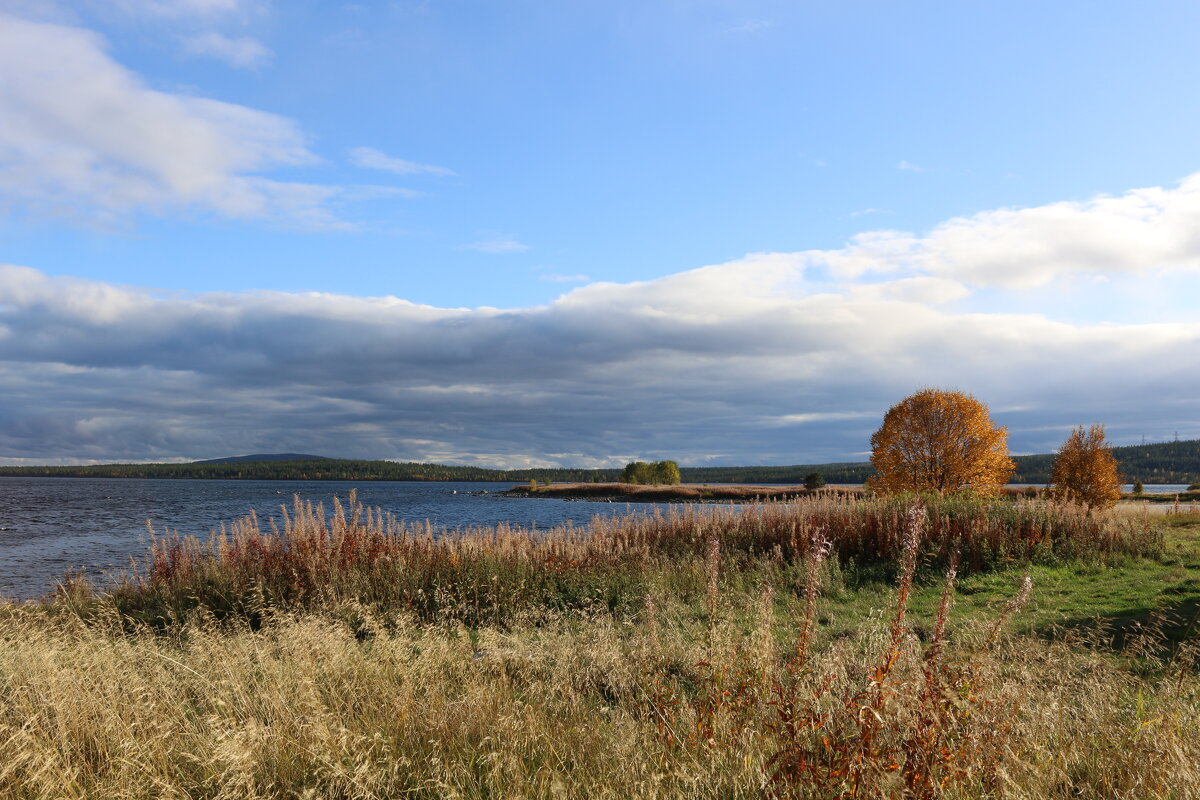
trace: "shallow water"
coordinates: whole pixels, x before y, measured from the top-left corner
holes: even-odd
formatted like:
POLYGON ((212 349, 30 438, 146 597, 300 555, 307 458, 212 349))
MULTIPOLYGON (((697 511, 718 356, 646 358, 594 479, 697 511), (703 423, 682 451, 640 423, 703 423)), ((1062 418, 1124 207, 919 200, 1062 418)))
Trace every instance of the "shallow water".
POLYGON ((95 579, 128 566, 131 557, 141 558, 148 543, 147 519, 159 534, 167 530, 204 538, 217 526, 254 511, 265 524, 268 518, 280 519, 280 504, 291 505, 293 495, 330 506, 335 495, 344 501, 351 489, 357 489, 360 501, 411 522, 428 521, 438 528, 456 529, 505 524, 545 528, 571 523, 586 524, 596 515, 612 515, 632 510, 650 511, 653 505, 497 497, 510 483, 436 482, 222 481, 162 479, 0 478, 0 597, 30 599, 49 592, 68 569, 81 569, 95 579))

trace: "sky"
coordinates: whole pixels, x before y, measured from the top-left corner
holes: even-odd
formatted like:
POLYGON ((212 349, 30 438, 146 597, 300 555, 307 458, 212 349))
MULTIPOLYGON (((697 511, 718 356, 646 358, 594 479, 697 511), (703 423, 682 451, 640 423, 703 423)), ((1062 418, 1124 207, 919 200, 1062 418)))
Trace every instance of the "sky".
POLYGON ((437 0, 351 3, 323 0, 0 0, 0 464, 191 460, 263 451, 497 466, 620 466, 633 459, 674 459, 685 465, 788 464, 862 460, 887 408, 925 386, 967 391, 987 404, 1015 453, 1053 452, 1075 425, 1104 424, 1113 444, 1200 437, 1200 56, 1196 2, 908 2, 852 0, 437 0))

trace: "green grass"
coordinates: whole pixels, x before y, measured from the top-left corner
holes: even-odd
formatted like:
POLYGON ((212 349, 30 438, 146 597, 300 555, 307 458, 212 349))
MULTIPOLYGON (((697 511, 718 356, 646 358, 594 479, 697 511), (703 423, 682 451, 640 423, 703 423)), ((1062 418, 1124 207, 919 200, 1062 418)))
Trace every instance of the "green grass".
MULTIPOLYGON (((1164 529, 1164 552, 1152 557, 1119 557, 1106 561, 1091 559, 1053 564, 1023 564, 972 574, 959 581, 952 618, 960 623, 990 618, 1004 605, 1025 575, 1032 576, 1034 587, 1029 605, 1009 625, 1015 631, 1049 637, 1067 631, 1101 634, 1095 644, 1121 650, 1129 633, 1152 622, 1161 627, 1168 646, 1197 632, 1197 614, 1200 609, 1200 514, 1155 517, 1154 524, 1164 529)), ((895 589, 888 577, 874 570, 827 570, 819 610, 819 634, 829 639, 848 635, 891 606, 895 589)), ((920 635, 931 625, 941 591, 941 576, 929 568, 919 575, 910 602, 916 630, 920 635)), ((781 600, 784 615, 795 614, 800 601, 794 594, 781 600)))

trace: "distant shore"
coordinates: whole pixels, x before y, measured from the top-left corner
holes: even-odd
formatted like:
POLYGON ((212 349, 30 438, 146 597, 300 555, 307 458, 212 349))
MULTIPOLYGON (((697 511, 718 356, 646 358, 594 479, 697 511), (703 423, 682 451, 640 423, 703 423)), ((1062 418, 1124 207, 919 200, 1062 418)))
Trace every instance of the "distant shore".
MULTIPOLYGON (((834 484, 811 490, 799 485, 713 485, 703 484, 643 485, 619 483, 552 483, 533 486, 522 484, 500 493, 504 496, 511 497, 622 502, 658 502, 703 503, 779 501, 795 500, 803 497, 836 495, 846 497, 858 497, 865 493, 864 486, 856 484, 834 484)), ((1135 495, 1130 493, 1122 495, 1122 501, 1159 504, 1184 503, 1200 503, 1200 491, 1185 491, 1180 493, 1135 495)), ((1029 495, 1032 487, 1007 486, 1001 491, 1008 496, 1029 495)))
POLYGON ((517 485, 502 493, 504 496, 546 498, 552 499, 627 502, 676 502, 687 503, 780 501, 796 499, 800 497, 822 495, 858 496, 864 493, 862 485, 829 485, 820 489, 810 490, 801 485, 774 485, 770 486, 682 484, 672 485, 642 485, 619 483, 556 483, 547 485, 517 485))

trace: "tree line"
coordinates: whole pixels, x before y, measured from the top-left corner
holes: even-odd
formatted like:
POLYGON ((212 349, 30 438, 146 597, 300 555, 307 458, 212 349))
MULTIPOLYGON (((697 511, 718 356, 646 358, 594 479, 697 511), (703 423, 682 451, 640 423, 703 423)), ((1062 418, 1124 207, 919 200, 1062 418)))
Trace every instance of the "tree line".
MULTIPOLYGON (((390 461, 316 458, 312 459, 222 463, 128 464, 73 466, 0 467, 0 476, 281 480, 404 481, 490 481, 619 482, 623 476, 622 469, 550 468, 503 470, 478 467, 390 461)), ((680 467, 680 478, 683 483, 803 484, 808 476, 816 472, 829 484, 862 484, 876 474, 870 462, 777 466, 680 467)), ((1111 448, 1121 473, 1129 482, 1189 484, 1200 481, 1200 439, 1111 448)), ((1050 483, 1054 454, 1011 457, 1016 468, 1009 481, 1015 483, 1050 483)))
POLYGON ((613 482, 620 477, 620 470, 562 469, 537 469, 503 470, 478 467, 390 461, 315 458, 299 460, 249 461, 220 463, 163 463, 72 466, 0 467, 0 476, 196 479, 394 481, 507 481, 543 480, 587 482, 601 477, 613 482))

